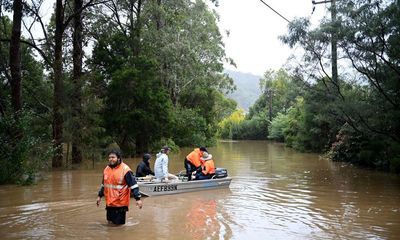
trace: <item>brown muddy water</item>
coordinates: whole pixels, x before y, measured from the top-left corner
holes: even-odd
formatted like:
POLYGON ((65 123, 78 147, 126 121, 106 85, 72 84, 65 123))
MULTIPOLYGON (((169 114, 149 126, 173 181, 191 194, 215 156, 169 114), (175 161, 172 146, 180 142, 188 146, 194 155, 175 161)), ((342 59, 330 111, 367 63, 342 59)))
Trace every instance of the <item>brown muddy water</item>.
MULTIPOLYGON (((126 225, 117 227, 108 225, 105 219, 104 200, 99 208, 95 203, 98 189, 101 182, 102 171, 108 160, 96 164, 94 169, 66 171, 56 171, 49 173, 46 179, 33 186, 0 186, 0 239, 200 239, 400 239, 400 176, 362 169, 351 166, 322 159, 316 154, 299 153, 280 144, 263 141, 241 141, 239 142, 219 142, 216 147, 208 148, 214 157, 217 166, 227 168, 233 180, 229 189, 204 191, 167 196, 143 198, 143 209, 136 208, 132 199, 126 225)), ((183 169, 183 158, 191 149, 185 148, 179 153, 170 155, 170 172, 176 173, 183 169)), ((124 159, 133 170, 141 159, 124 159)))

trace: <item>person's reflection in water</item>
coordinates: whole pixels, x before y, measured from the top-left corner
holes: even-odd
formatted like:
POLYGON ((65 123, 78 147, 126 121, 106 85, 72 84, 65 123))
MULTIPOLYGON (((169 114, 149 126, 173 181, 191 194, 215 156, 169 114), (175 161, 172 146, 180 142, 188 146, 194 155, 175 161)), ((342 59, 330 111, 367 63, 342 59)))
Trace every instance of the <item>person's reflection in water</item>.
POLYGON ((216 210, 217 204, 215 200, 210 200, 198 199, 192 202, 192 206, 186 216, 186 220, 185 229, 188 234, 188 239, 209 239, 209 238, 213 239, 219 235, 220 226, 217 217, 216 210))

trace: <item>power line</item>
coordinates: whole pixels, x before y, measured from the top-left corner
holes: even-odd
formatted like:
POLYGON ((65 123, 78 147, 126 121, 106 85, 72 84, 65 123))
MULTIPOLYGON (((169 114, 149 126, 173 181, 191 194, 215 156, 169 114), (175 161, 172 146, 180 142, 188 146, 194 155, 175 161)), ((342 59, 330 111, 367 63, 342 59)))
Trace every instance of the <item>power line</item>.
POLYGON ((261 2, 277 14, 282 18, 288 22, 289 24, 290 22, 290 21, 278 12, 275 10, 270 6, 262 0, 260 0, 261 2))

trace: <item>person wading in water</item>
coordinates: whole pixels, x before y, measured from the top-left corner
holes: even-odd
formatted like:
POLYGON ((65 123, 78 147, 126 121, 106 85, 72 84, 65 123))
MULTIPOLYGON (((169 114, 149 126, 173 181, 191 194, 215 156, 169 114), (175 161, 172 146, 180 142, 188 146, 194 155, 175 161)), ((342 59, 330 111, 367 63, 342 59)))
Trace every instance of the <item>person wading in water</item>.
POLYGON ((109 223, 118 224, 125 224, 126 216, 126 212, 129 210, 130 194, 132 190, 134 197, 136 200, 136 204, 141 210, 142 206, 141 195, 139 191, 139 188, 134 175, 129 166, 122 162, 121 153, 117 150, 113 150, 109 152, 108 157, 109 165, 103 170, 103 178, 101 187, 98 193, 98 197, 96 203, 99 207, 102 196, 105 196, 106 204, 106 216, 109 223))

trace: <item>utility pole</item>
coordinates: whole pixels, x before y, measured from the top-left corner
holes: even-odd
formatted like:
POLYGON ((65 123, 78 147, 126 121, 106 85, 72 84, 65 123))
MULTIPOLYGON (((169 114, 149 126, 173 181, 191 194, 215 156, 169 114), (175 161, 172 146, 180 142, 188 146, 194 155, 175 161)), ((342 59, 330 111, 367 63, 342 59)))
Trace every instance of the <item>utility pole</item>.
MULTIPOLYGON (((334 27, 331 34, 331 52, 332 80, 334 84, 338 87, 339 86, 338 79, 337 58, 337 36, 335 27, 334 27)), ((336 0, 331 0, 321 1, 317 2, 313 0, 312 3, 314 5, 326 3, 331 3, 331 20, 332 24, 336 24, 336 17, 337 13, 336 8, 336 0)))

